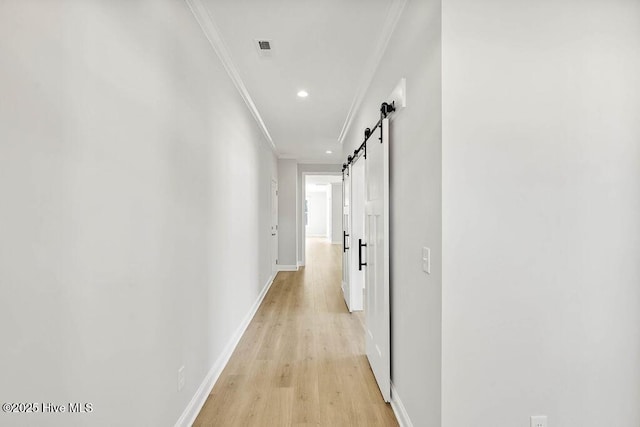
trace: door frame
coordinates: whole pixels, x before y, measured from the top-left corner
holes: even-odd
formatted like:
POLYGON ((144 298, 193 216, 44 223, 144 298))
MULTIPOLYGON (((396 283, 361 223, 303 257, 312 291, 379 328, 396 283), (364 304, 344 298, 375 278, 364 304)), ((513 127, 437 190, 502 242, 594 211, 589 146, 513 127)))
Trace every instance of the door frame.
POLYGON ((271 240, 270 245, 272 254, 271 258, 272 268, 272 273, 274 274, 278 272, 279 242, 279 207, 278 182, 276 178, 272 176, 270 184, 270 226, 271 240), (275 225, 274 222, 274 208, 275 210, 275 225), (275 188, 275 195, 274 192, 274 186, 275 188))
MULTIPOLYGON (((306 182, 307 176, 321 175, 336 176, 340 177, 342 176, 341 172, 331 171, 315 172, 317 171, 302 171, 301 174, 302 179, 301 182, 301 199, 298 204, 300 211, 300 216, 299 218, 300 224, 298 228, 301 235, 302 244, 305 245, 306 243, 306 230, 304 224, 304 212, 306 196, 306 182)), ((301 252, 301 259, 299 263, 298 267, 306 265, 306 251, 304 248, 301 252)))

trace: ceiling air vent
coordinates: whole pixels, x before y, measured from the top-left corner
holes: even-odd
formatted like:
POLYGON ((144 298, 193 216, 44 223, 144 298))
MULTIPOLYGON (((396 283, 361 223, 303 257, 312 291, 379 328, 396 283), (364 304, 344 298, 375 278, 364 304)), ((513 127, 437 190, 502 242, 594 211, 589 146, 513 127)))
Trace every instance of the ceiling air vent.
POLYGON ((262 39, 255 39, 256 47, 260 56, 271 56, 272 50, 272 43, 270 40, 262 39))

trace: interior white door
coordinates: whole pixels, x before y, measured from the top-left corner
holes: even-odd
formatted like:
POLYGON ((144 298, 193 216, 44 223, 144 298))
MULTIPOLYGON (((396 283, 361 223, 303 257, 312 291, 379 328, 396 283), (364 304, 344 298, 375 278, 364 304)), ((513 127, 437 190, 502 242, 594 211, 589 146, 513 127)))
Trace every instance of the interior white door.
POLYGON ((278 186, 277 181, 273 180, 271 182, 271 224, 272 256, 272 271, 276 272, 278 261, 278 186))
POLYGON ((351 172, 350 176, 351 184, 350 217, 350 237, 353 247, 351 251, 349 308, 353 311, 361 311, 364 307, 364 298, 363 294, 365 277, 365 268, 362 264, 366 255, 364 252, 365 248, 361 244, 366 241, 365 230, 365 165, 366 159, 361 157, 351 165, 351 172))
POLYGON ((351 263, 350 258, 351 250, 349 246, 350 242, 350 208, 351 188, 350 167, 347 167, 343 172, 343 212, 342 219, 343 228, 342 235, 343 245, 343 254, 342 259, 343 263, 342 274, 342 285, 343 295, 349 311, 352 311, 350 297, 351 290, 350 285, 350 267, 351 263))
POLYGON ((367 158, 365 163, 366 175, 366 217, 365 222, 366 248, 366 303, 365 308, 366 330, 366 351, 369 362, 385 402, 390 402, 390 320, 389 273, 389 119, 383 119, 380 126, 367 142, 367 158))

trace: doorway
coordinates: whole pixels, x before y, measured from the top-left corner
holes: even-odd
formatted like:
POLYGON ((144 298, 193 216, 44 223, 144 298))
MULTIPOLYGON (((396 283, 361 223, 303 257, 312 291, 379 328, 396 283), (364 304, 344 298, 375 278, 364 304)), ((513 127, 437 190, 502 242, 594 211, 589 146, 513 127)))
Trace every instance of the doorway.
POLYGON ((335 217, 335 203, 340 203, 341 197, 337 192, 336 187, 342 187, 342 178, 340 174, 335 172, 302 173, 302 224, 303 260, 306 254, 313 256, 308 251, 309 246, 315 242, 321 244, 327 248, 331 248, 341 243, 339 239, 342 227, 341 217, 335 217), (333 239, 337 235, 338 239, 333 239))
POLYGON ((341 214, 342 194, 342 176, 334 173, 332 174, 304 175, 303 222, 304 241, 308 244, 310 239, 322 240, 324 242, 338 245, 341 243, 342 222, 341 214))

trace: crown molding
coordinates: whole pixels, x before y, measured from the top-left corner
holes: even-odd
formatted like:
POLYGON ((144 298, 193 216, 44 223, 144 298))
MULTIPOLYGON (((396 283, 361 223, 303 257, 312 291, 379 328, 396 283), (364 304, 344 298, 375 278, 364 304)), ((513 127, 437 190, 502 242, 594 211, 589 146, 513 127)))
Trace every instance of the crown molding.
POLYGON ((387 17, 380 32, 380 37, 377 45, 369 59, 365 64, 364 71, 354 98, 350 107, 342 129, 338 138, 339 143, 343 144, 345 138, 360 107, 365 95, 368 90, 379 67, 391 37, 394 32, 400 17, 408 0, 392 0, 387 17))
POLYGON ((203 4, 201 0, 185 0, 185 1, 201 28, 214 51, 221 61, 224 67, 243 99, 265 137, 270 144, 271 148, 276 156, 279 156, 277 149, 271 136, 237 69, 231 58, 231 56, 223 41, 219 31, 213 20, 207 7, 203 4))

